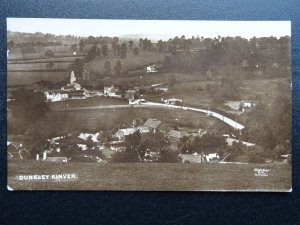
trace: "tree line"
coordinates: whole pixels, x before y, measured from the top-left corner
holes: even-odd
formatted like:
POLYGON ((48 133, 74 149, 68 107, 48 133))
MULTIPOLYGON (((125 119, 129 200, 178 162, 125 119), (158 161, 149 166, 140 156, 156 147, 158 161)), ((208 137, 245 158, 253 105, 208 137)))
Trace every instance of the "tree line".
POLYGON ((166 57, 164 63, 164 67, 169 70, 183 72, 205 71, 214 67, 243 65, 244 69, 249 71, 260 70, 264 71, 269 68, 275 63, 280 65, 282 67, 290 67, 291 58, 290 37, 287 36, 278 38, 274 37, 266 37, 258 38, 254 37, 248 40, 240 37, 230 37, 204 38, 194 37, 187 39, 183 36, 180 38, 176 37, 167 41, 158 40, 157 48, 160 52, 165 51, 171 53, 171 55, 166 57))

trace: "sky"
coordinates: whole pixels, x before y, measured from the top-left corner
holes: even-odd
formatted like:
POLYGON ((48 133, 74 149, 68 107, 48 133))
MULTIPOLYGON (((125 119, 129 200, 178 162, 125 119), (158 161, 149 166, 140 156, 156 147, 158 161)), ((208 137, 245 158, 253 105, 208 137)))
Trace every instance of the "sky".
POLYGON ((287 35, 291 36, 291 21, 214 21, 208 20, 204 21, 196 20, 111 20, 89 19, 69 19, 35 18, 7 18, 7 30, 13 31, 33 33, 38 32, 55 34, 56 35, 68 35, 68 34, 85 37, 90 36, 121 36, 131 34, 140 34, 151 35, 164 38, 185 35, 186 37, 197 36, 197 35, 205 37, 216 37, 219 35, 224 37, 229 36, 240 36, 246 38, 250 38, 254 36, 259 37, 267 37, 271 36, 278 37, 287 35))

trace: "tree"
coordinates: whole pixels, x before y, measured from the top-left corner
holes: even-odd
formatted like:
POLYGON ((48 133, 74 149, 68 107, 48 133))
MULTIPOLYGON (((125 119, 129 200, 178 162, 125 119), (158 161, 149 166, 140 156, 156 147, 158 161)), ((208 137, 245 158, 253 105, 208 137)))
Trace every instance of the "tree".
POLYGON ((97 56, 101 56, 101 49, 99 48, 97 48, 96 56, 97 54, 97 56))
POLYGON ((121 75, 122 67, 121 61, 120 60, 118 61, 117 62, 114 68, 115 72, 116 75, 119 76, 121 75))
POLYGON ((161 52, 163 51, 163 46, 164 48, 163 41, 161 40, 159 40, 157 44, 158 47, 158 51, 161 52))
POLYGON ((137 147, 140 145, 141 139, 141 135, 139 130, 137 130, 137 131, 132 134, 131 134, 126 137, 126 141, 127 149, 131 149, 135 151, 136 151, 137 147))
POLYGON ((86 57, 86 61, 89 62, 93 60, 97 54, 97 47, 98 46, 94 45, 89 49, 87 56, 86 57))
POLYGON ((130 152, 127 151, 123 152, 115 152, 112 156, 110 160, 110 162, 115 163, 135 163, 140 161, 140 160, 138 156, 137 152, 130 152))
POLYGON ((167 149, 160 151, 160 155, 158 159, 158 162, 163 163, 180 163, 181 161, 181 156, 180 158, 179 153, 178 151, 174 151, 167 149))
POLYGON ((76 52, 77 50, 77 44, 73 44, 72 46, 71 44, 71 50, 72 52, 76 52))
POLYGON ((120 57, 122 58, 126 58, 127 54, 127 47, 125 43, 122 43, 120 51, 120 57))
POLYGON ((10 40, 7 44, 7 49, 10 50, 14 47, 15 43, 14 44, 13 40, 10 40))
POLYGON ((72 71, 74 71, 76 75, 77 77, 77 75, 81 75, 83 70, 84 64, 84 60, 77 58, 76 58, 73 63, 72 62, 69 66, 69 70, 72 71))
POLYGON ((119 42, 119 38, 118 37, 114 37, 112 41, 112 47, 114 56, 118 56, 119 54, 119 49, 120 47, 119 42))
POLYGON ((177 145, 177 146, 180 151, 180 153, 184 154, 188 153, 192 153, 191 148, 192 150, 192 148, 189 138, 186 136, 185 136, 181 138, 180 139, 177 145))
POLYGON ((255 147, 251 147, 248 149, 249 155, 249 163, 264 163, 265 161, 265 155, 264 151, 260 149, 256 149, 255 147))
MULTIPOLYGON (((44 93, 37 93, 32 90, 25 89, 21 88, 22 89, 17 89, 12 92, 12 98, 15 100, 10 107, 12 115, 12 119, 10 124, 11 132, 22 133, 28 130, 32 127, 38 124, 39 122, 44 120, 46 116, 49 111, 49 108, 45 101, 44 93)), ((37 129, 40 133, 40 127, 37 127, 37 129)), ((46 132, 41 132, 44 133, 46 132)))
POLYGON ((105 76, 110 76, 111 72, 111 63, 109 61, 105 61, 104 66, 104 70, 105 76))
POLYGON ((139 48, 137 47, 136 46, 133 50, 133 54, 136 56, 139 55, 139 48))
POLYGON ((147 150, 156 152, 160 151, 163 145, 164 134, 163 133, 158 131, 159 132, 149 134, 142 136, 140 143, 138 147, 138 153, 143 161, 145 153, 147 150))
POLYGON ((37 120, 42 119, 49 110, 48 106, 45 102, 45 98, 43 93, 39 92, 37 93, 32 90, 25 89, 21 88, 22 89, 17 89, 12 92, 12 98, 15 99, 14 103, 12 107, 12 114, 15 116, 25 118, 30 122, 37 120))
POLYGON ((79 43, 80 48, 80 52, 82 52, 84 47, 85 47, 84 41, 82 38, 79 43))
POLYGON ((132 40, 128 42, 129 44, 129 48, 131 51, 133 47, 133 43, 134 43, 132 40))
POLYGON ((113 155, 111 159, 111 162, 126 163, 133 163, 138 162, 142 159, 139 155, 138 150, 138 146, 140 145, 141 137, 139 130, 131 134, 126 137, 126 150, 123 152, 117 152, 114 154, 113 155))
POLYGON ((44 54, 45 57, 49 58, 53 58, 54 56, 54 52, 51 50, 46 50, 44 54))
POLYGON ((174 87, 175 83, 176 83, 176 79, 174 75, 172 74, 173 75, 169 75, 168 78, 168 85, 170 88, 174 87))
POLYGON ((201 139, 194 139, 194 142, 197 141, 195 142, 197 143, 192 143, 192 146, 198 146, 196 150, 195 148, 194 151, 197 151, 198 153, 205 152, 203 153, 208 153, 212 151, 216 151, 217 149, 225 147, 226 143, 224 137, 220 136, 217 136, 213 134, 206 133, 199 138, 201 139))
POLYGON ((108 55, 108 47, 106 43, 102 45, 101 48, 102 55, 105 57, 108 55))
POLYGON ((85 44, 88 44, 97 45, 99 42, 100 41, 96 38, 92 36, 89 36, 88 38, 84 40, 85 44))

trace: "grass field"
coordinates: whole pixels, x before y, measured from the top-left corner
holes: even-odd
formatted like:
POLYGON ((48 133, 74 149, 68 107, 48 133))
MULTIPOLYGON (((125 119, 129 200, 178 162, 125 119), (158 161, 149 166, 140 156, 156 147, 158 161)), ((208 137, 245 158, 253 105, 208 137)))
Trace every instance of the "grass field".
POLYGON ((62 81, 68 78, 70 72, 66 71, 59 71, 61 72, 56 71, 52 71, 34 72, 14 72, 8 71, 7 78, 7 82, 8 86, 21 85, 31 85, 35 82, 42 80, 55 81, 62 81))
POLYGON ((125 71, 133 70, 144 66, 149 64, 156 63, 159 61, 163 61, 165 56, 167 55, 167 53, 163 53, 147 51, 143 51, 141 50, 139 55, 138 56, 134 56, 131 51, 128 51, 127 56, 128 57, 124 59, 120 59, 119 57, 112 56, 112 55, 111 51, 108 56, 109 57, 100 57, 93 60, 87 64, 88 69, 93 73, 99 73, 103 72, 104 68, 104 62, 106 61, 110 61, 112 70, 114 73, 113 69, 116 64, 117 61, 120 60, 122 65, 122 70, 125 71))
POLYGON ((61 163, 28 161, 19 161, 15 162, 9 162, 8 169, 8 185, 15 190, 131 190, 150 191, 154 190, 165 191, 211 191, 215 190, 238 191, 290 191, 291 187, 291 167, 287 165, 273 164, 246 164, 242 165, 230 164, 178 164, 140 163, 124 164, 96 163, 61 163), (55 180, 39 181, 19 181, 14 178, 20 175, 44 175, 63 174, 66 173, 73 173, 77 174, 78 179, 74 181, 59 181, 55 180), (268 176, 255 176, 254 168, 265 169, 269 169, 268 176))
POLYGON ((72 118, 73 124, 83 125, 87 128, 91 130, 99 130, 116 129, 118 126, 118 124, 126 124, 130 125, 133 119, 140 118, 146 119, 149 118, 155 118, 160 120, 166 123, 184 127, 188 127, 196 129, 204 129, 218 133, 222 132, 222 134, 230 131, 230 127, 221 121, 213 117, 205 116, 207 115, 198 112, 172 109, 162 108, 117 108, 115 109, 87 109, 67 111, 63 111, 62 113, 67 113, 69 118, 72 118))
POLYGON ((66 70, 68 69, 71 62, 70 61, 66 62, 63 61, 59 62, 54 63, 50 70, 47 66, 49 62, 32 63, 20 64, 8 64, 7 68, 9 72, 10 71, 36 71, 47 70, 51 71, 60 70, 66 70))
POLYGON ((100 96, 102 97, 93 97, 85 99, 77 100, 72 100, 61 102, 51 102, 50 105, 51 109, 55 110, 56 109, 67 109, 68 106, 70 108, 95 106, 103 105, 101 106, 108 105, 123 105, 128 104, 128 100, 109 97, 104 97, 100 96))

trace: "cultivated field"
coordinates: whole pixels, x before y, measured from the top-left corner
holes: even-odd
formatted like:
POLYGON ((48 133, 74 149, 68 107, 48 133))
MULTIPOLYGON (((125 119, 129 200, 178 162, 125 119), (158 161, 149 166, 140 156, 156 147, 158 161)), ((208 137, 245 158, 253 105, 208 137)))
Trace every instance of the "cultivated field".
POLYGON ((61 163, 28 161, 10 162, 8 166, 8 185, 15 190, 131 190, 150 191, 154 190, 165 191, 211 191, 215 190, 238 191, 290 191, 291 187, 291 167, 287 165, 273 164, 246 164, 242 165, 232 164, 188 164, 148 163, 150 164, 142 163, 118 164, 104 163, 61 163), (55 180, 45 181, 18 181, 14 178, 19 175, 41 175, 64 174, 67 173, 74 173, 78 176, 78 180, 74 181, 59 181, 55 180), (254 168, 263 169, 269 169, 268 176, 255 176, 254 168))

